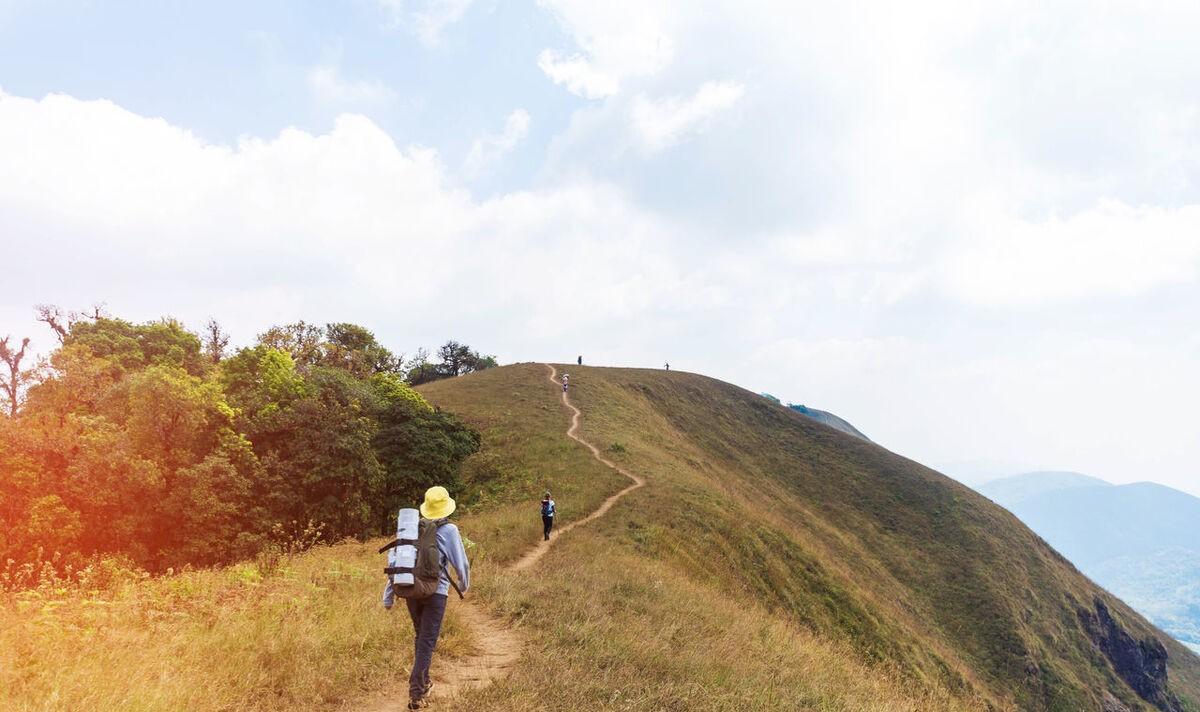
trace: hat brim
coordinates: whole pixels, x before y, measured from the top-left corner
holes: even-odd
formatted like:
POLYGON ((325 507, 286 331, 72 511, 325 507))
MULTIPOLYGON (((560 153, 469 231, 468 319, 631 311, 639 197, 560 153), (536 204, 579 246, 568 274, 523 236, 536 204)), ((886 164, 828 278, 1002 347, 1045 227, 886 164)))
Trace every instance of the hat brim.
POLYGON ((447 499, 444 505, 440 507, 430 507, 428 503, 422 503, 419 508, 421 515, 427 519, 441 519, 449 516, 456 510, 456 502, 452 499, 447 499))

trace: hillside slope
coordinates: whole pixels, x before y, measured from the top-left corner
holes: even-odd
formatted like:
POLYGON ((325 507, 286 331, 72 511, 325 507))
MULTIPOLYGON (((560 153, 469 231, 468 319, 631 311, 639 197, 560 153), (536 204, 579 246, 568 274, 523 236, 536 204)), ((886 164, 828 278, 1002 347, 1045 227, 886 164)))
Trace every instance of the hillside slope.
MULTIPOLYGON (((530 674, 550 688, 573 678, 572 665, 606 671, 582 685, 633 696, 645 703, 664 680, 679 694, 700 664, 708 682, 691 697, 699 703, 757 688, 788 694, 777 673, 758 672, 754 686, 729 682, 748 660, 710 659, 711 650, 698 642, 730 627, 725 615, 799 626, 814 634, 811 645, 838 645, 910 695, 926 695, 952 707, 1085 710, 1120 704, 1130 709, 1193 709, 1200 696, 1200 661, 1085 578, 1007 512, 968 489, 922 466, 771 404, 735 386, 687 373, 572 367, 572 396, 584 414, 581 434, 621 465, 646 477, 646 487, 593 526, 574 534, 545 560, 546 576, 517 581, 504 574, 482 586, 501 611, 535 627, 548 616, 556 633, 540 639, 549 657, 538 661, 539 673, 520 672, 494 691, 527 689, 530 674), (635 649, 650 643, 629 631, 652 633, 654 653, 645 661, 635 649), (655 671, 653 685, 638 672, 647 664, 655 671), (673 608, 682 592, 693 605, 673 608)), ((489 429, 510 427, 526 398, 544 388, 542 366, 519 365, 423 388, 427 398, 479 425, 486 435, 481 459, 525 475, 525 483, 504 496, 531 502, 546 484, 567 512, 576 494, 556 486, 546 460, 513 440, 489 434, 489 429)), ((483 515, 482 542, 504 560, 504 539, 535 536, 536 515, 510 520, 507 515, 483 515)))

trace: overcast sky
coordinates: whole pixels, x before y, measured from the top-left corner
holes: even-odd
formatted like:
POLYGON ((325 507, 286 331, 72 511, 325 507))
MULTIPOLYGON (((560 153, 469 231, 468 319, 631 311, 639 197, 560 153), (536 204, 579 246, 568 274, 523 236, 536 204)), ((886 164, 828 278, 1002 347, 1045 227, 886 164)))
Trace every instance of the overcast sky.
POLYGON ((31 334, 42 351, 54 344, 31 314, 37 302, 79 309, 97 302, 134 321, 173 315, 196 327, 213 315, 244 345, 269 324, 297 320, 362 322, 398 352, 457 338, 507 361, 587 359, 588 364, 662 366, 699 372, 837 413, 892 450, 959 474, 1069 468, 1118 482, 1153 480, 1200 494, 1200 4, 1194 2, 828 3, 582 1, 354 0, 343 2, 96 2, 0 0, 0 333, 31 334))

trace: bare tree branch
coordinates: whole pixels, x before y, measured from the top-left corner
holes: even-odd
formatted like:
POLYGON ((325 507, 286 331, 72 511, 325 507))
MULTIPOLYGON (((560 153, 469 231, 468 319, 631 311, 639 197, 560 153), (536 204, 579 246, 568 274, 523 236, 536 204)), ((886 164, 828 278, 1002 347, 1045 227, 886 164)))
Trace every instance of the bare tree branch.
POLYGON ((222 359, 230 340, 229 336, 215 319, 210 318, 206 325, 204 335, 204 352, 211 360, 213 364, 218 364, 222 359))
POLYGON ((9 345, 10 336, 5 336, 0 341, 0 358, 8 367, 9 375, 0 374, 0 390, 8 401, 10 417, 15 417, 20 404, 22 390, 30 372, 21 368, 21 362, 25 357, 30 340, 27 336, 23 339, 19 350, 13 350, 9 345))
POLYGON ((71 317, 60 308, 54 305, 40 304, 35 307, 37 315, 36 319, 47 324, 55 333, 59 340, 60 344, 64 342, 68 334, 71 321, 71 317))

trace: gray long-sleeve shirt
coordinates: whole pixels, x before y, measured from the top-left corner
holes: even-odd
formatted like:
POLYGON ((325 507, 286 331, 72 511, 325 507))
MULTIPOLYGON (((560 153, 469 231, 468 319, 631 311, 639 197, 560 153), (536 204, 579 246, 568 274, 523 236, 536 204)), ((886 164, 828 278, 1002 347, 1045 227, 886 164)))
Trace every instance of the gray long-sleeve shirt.
MULTIPOLYGON (((446 568, 447 565, 454 568, 460 590, 464 593, 468 590, 470 574, 466 552, 459 532, 456 525, 452 523, 446 523, 437 530, 437 540, 441 555, 442 568, 436 595, 448 595, 450 584, 446 568)), ((394 595, 390 581, 385 586, 383 597, 383 607, 390 609, 394 602, 394 595)))

